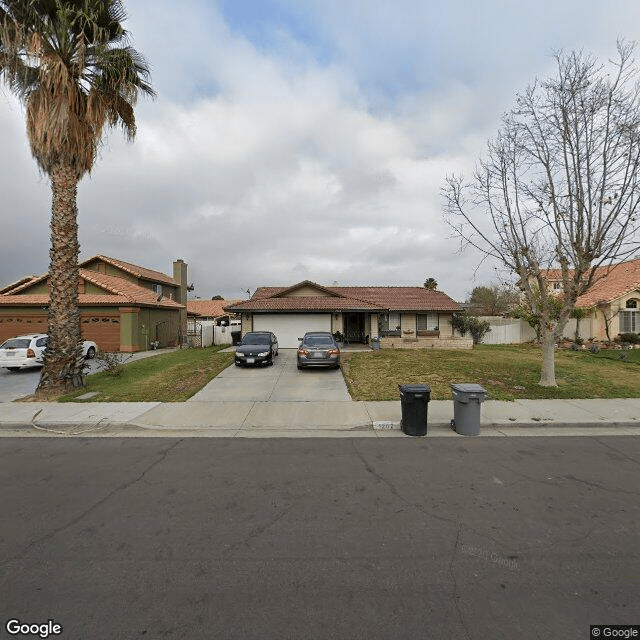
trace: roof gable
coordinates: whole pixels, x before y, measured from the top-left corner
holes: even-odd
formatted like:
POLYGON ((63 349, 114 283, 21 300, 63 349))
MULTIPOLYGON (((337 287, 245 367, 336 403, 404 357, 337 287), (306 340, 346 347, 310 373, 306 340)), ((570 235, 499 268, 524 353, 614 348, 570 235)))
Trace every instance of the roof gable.
POLYGON ((173 278, 163 273, 110 257, 102 255, 97 255, 82 262, 79 266, 82 268, 88 268, 92 263, 99 262, 103 262, 137 278, 163 284, 175 286, 180 285, 173 278))
POLYGON ((273 298, 307 297, 341 297, 339 294, 328 288, 309 280, 305 280, 290 287, 278 290, 269 296, 273 298))

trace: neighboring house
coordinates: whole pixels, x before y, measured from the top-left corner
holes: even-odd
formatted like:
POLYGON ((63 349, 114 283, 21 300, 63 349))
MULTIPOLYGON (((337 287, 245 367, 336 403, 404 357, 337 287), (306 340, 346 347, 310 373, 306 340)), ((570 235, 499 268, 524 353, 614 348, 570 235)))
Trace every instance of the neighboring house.
POLYGON ((211 300, 194 299, 187 301, 187 308, 189 315, 194 317, 202 321, 214 321, 219 326, 226 322, 227 327, 230 323, 231 319, 236 317, 236 314, 231 314, 225 311, 225 307, 233 304, 239 301, 229 300, 223 300, 219 299, 211 300))
MULTIPOLYGON (((578 299, 575 306, 592 309, 590 316, 579 321, 579 328, 580 337, 607 340, 607 328, 610 339, 614 338, 620 333, 640 333, 640 259, 636 259, 597 269, 594 285, 578 299)), ((547 270, 546 278, 550 292, 562 291, 562 276, 560 270, 547 270)), ((566 337, 573 337, 577 321, 573 320, 568 323, 565 333, 566 337)))
POLYGON ((241 314, 243 335, 249 331, 273 331, 278 338, 280 348, 296 348, 300 338, 306 331, 322 331, 339 332, 347 343, 370 343, 374 338, 379 339, 381 348, 472 348, 472 339, 460 337, 454 330, 451 323, 453 313, 461 310, 460 305, 444 293, 419 287, 386 286, 382 287, 356 287, 323 286, 307 280, 289 287, 260 287, 249 300, 225 306, 228 312, 241 314))
MULTIPOLYGON (((79 298, 81 328, 84 339, 96 341, 101 351, 135 352, 149 349, 156 341, 160 347, 179 345, 186 332, 187 265, 181 260, 173 262, 173 277, 165 274, 106 256, 99 255, 80 263, 79 298)), ((0 296, 0 341, 17 335, 47 331, 48 291, 48 273, 38 277, 32 277, 5 288, 0 296)))
MULTIPOLYGON (((209 300, 187 300, 188 322, 188 339, 190 345, 207 347, 211 345, 232 344, 233 340, 232 333, 235 333, 236 325, 239 325, 236 314, 231 314, 225 311, 224 307, 238 301, 221 299, 209 300)), ((237 326, 238 335, 241 327, 237 326)))

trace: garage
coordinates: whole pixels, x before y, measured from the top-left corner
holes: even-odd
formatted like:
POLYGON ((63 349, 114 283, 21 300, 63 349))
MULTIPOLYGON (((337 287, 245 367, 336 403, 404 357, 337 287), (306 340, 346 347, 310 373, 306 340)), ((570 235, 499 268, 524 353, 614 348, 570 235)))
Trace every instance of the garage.
POLYGON ((313 331, 331 331, 331 314, 302 314, 254 314, 253 319, 253 331, 271 331, 278 337, 279 348, 297 348, 299 344, 299 340, 306 332, 313 331))
POLYGON ((119 315, 103 315, 99 316, 82 314, 81 317, 81 330, 83 339, 96 342, 101 352, 118 352, 120 349, 120 320, 119 315))

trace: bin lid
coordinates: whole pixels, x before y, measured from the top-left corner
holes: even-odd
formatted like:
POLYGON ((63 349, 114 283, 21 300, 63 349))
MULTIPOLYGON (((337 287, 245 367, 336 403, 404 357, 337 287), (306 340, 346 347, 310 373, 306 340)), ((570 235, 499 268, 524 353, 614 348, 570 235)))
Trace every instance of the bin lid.
POLYGON ((477 384, 465 383, 459 384, 455 383, 451 383, 450 386, 453 391, 461 393, 476 394, 487 394, 487 392, 481 385, 477 384))
POLYGON ((432 391, 429 386, 425 384, 407 384, 405 385, 398 385, 401 392, 404 393, 424 393, 432 391))

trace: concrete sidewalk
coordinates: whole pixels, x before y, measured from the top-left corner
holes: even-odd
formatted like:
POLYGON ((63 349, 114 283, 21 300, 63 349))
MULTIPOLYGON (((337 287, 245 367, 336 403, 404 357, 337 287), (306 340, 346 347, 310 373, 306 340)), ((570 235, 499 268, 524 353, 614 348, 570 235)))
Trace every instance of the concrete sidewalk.
MULTIPOLYGON (((401 409, 399 401, 375 402, 250 400, 245 402, 192 400, 181 403, 0 403, 0 436, 163 437, 407 437, 400 430, 401 409)), ((612 400, 520 400, 513 402, 487 401, 481 405, 481 436, 584 435, 640 435, 640 399, 612 400)), ((453 400, 430 401, 428 408, 428 437, 463 437, 451 430, 450 423, 453 416, 453 400)))

